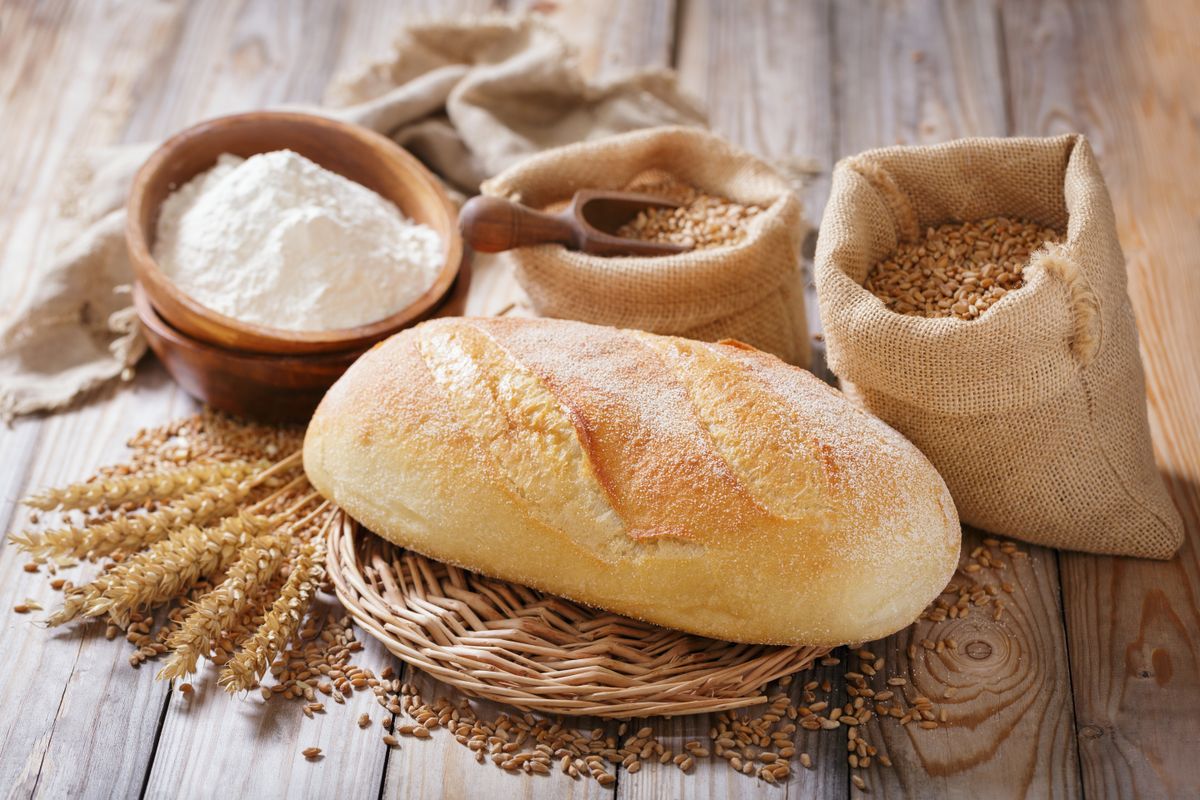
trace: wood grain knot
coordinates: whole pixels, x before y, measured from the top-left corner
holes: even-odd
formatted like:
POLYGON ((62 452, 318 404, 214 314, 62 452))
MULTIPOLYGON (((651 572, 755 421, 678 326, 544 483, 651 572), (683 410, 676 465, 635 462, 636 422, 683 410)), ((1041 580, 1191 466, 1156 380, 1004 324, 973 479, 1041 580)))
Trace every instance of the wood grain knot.
POLYGON ((1101 727, 1094 725, 1087 725, 1080 728, 1079 733, 1080 738, 1092 740, 1101 738, 1105 733, 1101 727))
POLYGON ((985 660, 991 657, 993 653, 993 648, 991 644, 982 640, 975 640, 966 644, 965 649, 965 653, 969 658, 980 661, 985 660))

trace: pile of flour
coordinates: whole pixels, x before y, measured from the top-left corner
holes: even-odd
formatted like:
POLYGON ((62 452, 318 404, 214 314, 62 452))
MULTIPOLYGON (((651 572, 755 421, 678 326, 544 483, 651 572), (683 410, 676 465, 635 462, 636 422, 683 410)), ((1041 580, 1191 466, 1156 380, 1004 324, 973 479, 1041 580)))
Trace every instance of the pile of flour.
POLYGON ((223 154, 214 167, 191 180, 169 196, 162 205, 153 255, 161 270, 185 292, 209 308, 241 321, 296 331, 333 330, 372 322, 401 310, 432 286, 444 259, 440 234, 427 226, 408 220, 392 203, 363 186, 327 170, 287 149, 244 158, 223 154))

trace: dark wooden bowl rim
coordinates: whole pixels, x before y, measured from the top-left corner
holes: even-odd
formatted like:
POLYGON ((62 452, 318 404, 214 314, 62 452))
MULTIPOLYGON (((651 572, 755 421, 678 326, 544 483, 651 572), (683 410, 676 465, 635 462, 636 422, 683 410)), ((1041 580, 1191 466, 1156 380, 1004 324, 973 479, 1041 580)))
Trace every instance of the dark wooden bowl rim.
POLYGON ((417 159, 388 138, 363 127, 328 118, 296 112, 258 111, 215 118, 185 129, 166 140, 139 169, 130 192, 126 226, 126 239, 135 273, 164 322, 171 323, 174 311, 200 318, 204 332, 214 334, 214 338, 204 337, 214 346, 248 352, 292 354, 361 350, 429 313, 451 288, 462 262, 462 242, 455 223, 456 210, 441 184, 417 159), (323 331, 293 331, 254 324, 234 319, 208 308, 181 290, 163 273, 151 255, 151 248, 158 211, 146 214, 147 185, 182 145, 224 127, 254 125, 265 121, 284 122, 325 129, 334 135, 347 136, 399 163, 438 198, 448 223, 442 235, 447 239, 446 258, 433 285, 410 305, 383 319, 355 327, 323 331))
POLYGON ((208 358, 224 361, 239 361, 245 363, 259 363, 281 369, 298 369, 329 364, 342 364, 348 366, 369 348, 302 354, 259 353, 234 350, 189 336, 172 326, 155 306, 142 285, 135 283, 132 292, 134 307, 140 322, 157 336, 178 348, 200 354, 208 358))

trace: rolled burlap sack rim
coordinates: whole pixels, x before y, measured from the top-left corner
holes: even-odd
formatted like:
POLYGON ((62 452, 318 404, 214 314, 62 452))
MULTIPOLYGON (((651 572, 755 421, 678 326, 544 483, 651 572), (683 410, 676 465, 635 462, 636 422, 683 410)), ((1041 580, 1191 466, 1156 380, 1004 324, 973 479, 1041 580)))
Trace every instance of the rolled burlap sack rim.
POLYGON ((817 251, 818 291, 825 328, 837 332, 828 338, 827 355, 832 371, 844 380, 944 414, 971 415, 1040 405, 1077 385, 1078 371, 1091 363, 1103 339, 1099 302, 1080 263, 1104 259, 1099 250, 1107 246, 1114 221, 1093 193, 1106 193, 1097 171, 1077 168, 1076 162, 1093 160, 1083 136, 1065 135, 1051 138, 969 138, 927 147, 889 147, 841 160, 835 170, 831 194, 845 201, 828 209, 817 251), (897 313, 862 285, 871 266, 894 251, 901 242, 917 240, 926 225, 996 216, 1024 217, 1066 232, 1064 243, 1037 251, 1024 271, 1025 285, 1008 293, 974 321, 950 317, 928 318, 897 313), (895 167, 902 159, 906 166, 914 158, 962 164, 963 191, 974 193, 977 213, 963 215, 950 200, 942 208, 913 198, 895 167), (1024 173, 1050 173, 1062 198, 1061 208, 1044 202, 1048 193, 1045 178, 1025 184, 1032 196, 1014 204, 1012 197, 988 197, 989 174, 971 176, 981 161, 973 156, 982 147, 1022 163, 1024 173), (855 221, 837 218, 841 208, 862 208, 861 216, 891 220, 891 231, 866 231, 855 221), (1088 176, 1089 186, 1083 193, 1065 189, 1067 172, 1088 176), (1027 165, 1030 152, 1040 156, 1039 164, 1027 165))
POLYGON ((704 192, 765 208, 748 223, 746 239, 730 246, 659 257, 601 257, 570 250, 558 244, 529 247, 510 253, 519 279, 536 307, 593 323, 641 326, 651 321, 658 332, 681 332, 743 313, 779 293, 786 282, 795 278, 804 230, 802 207, 788 180, 759 158, 702 129, 673 126, 654 128, 570 145, 533 156, 483 184, 481 192, 544 209, 568 201, 579 188, 624 189, 645 172, 662 171, 704 192))

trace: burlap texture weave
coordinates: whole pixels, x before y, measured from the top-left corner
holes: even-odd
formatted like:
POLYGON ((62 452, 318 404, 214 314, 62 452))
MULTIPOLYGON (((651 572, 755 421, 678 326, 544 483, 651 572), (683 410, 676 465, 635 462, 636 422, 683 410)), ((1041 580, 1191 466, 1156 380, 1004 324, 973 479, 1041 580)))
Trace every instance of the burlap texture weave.
POLYGON ((1150 440, 1138 340, 1110 198, 1088 142, 1080 135, 1049 138, 967 139, 936 146, 883 148, 844 160, 836 168, 817 247, 815 274, 830 363, 848 393, 909 438, 930 458, 946 480, 964 523, 1048 546, 1102 553, 1169 559, 1183 540, 1182 522, 1155 467, 1150 440), (1063 245, 1035 254, 1025 271, 1025 283, 973 321, 907 316, 890 311, 861 285, 873 264, 928 227, 945 222, 983 219, 998 215, 1024 218, 1067 232, 1063 245))
POLYGON ((602 140, 569 145, 531 157, 482 184, 482 193, 500 196, 540 209, 563 204, 580 188, 626 189, 648 173, 664 173, 709 194, 766 209, 749 222, 746 239, 735 245, 662 257, 598 257, 551 245, 521 248, 508 253, 517 277, 539 315, 638 329, 704 340, 738 339, 795 364, 808 365, 809 351, 799 264, 804 228, 801 205, 788 180, 763 161, 708 132, 694 128, 666 127, 618 135, 602 140))

